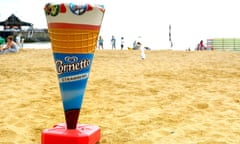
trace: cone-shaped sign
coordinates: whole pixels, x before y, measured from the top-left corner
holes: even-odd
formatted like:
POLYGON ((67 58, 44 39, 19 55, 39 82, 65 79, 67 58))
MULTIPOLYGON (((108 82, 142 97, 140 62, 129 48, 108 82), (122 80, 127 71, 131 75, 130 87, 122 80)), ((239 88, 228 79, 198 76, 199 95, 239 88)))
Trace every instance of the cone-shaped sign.
POLYGON ((64 3, 58 4, 48 3, 44 8, 48 25, 48 30, 51 42, 53 54, 54 59, 59 82, 64 110, 67 127, 67 129, 74 129, 76 128, 79 115, 81 108, 86 87, 96 46, 97 40, 105 10, 102 6, 98 5, 82 4, 64 3))

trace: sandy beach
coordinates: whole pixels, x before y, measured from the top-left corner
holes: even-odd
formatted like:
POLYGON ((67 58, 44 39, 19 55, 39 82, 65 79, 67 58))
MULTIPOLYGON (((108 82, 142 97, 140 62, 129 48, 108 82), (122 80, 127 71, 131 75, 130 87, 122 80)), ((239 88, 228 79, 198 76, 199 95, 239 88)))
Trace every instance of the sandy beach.
MULTIPOLYGON (((139 51, 118 50, 114 51, 110 50, 97 50, 94 59, 79 119, 79 124, 92 124, 101 127, 101 139, 100 144, 240 144, 240 52, 200 51, 202 52, 191 51, 193 52, 164 50, 160 51, 146 51, 146 60, 141 60, 139 51)), ((0 144, 41 144, 41 133, 44 129, 51 128, 54 124, 65 122, 59 87, 51 50, 49 49, 22 49, 19 53, 0 55, 0 139, 0 144)))

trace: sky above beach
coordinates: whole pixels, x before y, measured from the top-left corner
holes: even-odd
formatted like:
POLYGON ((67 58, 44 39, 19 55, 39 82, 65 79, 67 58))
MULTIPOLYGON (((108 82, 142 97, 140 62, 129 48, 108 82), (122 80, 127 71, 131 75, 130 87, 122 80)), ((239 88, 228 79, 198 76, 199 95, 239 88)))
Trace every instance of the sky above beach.
MULTIPOLYGON (((240 38, 240 19, 239 21, 240 8, 239 10, 240 0, 82 0, 77 2, 86 2, 102 4, 105 6, 106 10, 100 34, 103 36, 106 47, 110 45, 111 36, 114 35, 117 39, 117 46, 120 45, 120 37, 124 37, 127 46, 131 46, 135 38, 141 36, 146 45, 154 49, 162 49, 169 48, 169 26, 171 23, 172 31, 172 40, 174 45, 173 49, 179 49, 183 50, 189 48, 193 49, 202 38, 205 42, 209 38, 233 38, 237 37, 240 38)), ((30 0, 1 0, 0 11, 0 21, 4 21, 13 13, 23 21, 29 22, 34 24, 34 28, 47 28, 46 20, 43 9, 44 5, 48 2, 76 2, 76 0, 30 0)))

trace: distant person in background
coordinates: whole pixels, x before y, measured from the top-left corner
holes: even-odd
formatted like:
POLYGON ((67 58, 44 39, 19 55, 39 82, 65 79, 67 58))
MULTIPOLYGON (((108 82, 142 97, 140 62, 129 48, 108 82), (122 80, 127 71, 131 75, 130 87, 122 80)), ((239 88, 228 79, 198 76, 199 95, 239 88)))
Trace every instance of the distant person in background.
POLYGON ((7 38, 7 42, 5 46, 0 48, 0 54, 10 53, 14 53, 18 52, 19 49, 17 45, 13 40, 13 36, 8 36, 7 38))
POLYGON ((203 43, 203 40, 201 40, 197 47, 197 50, 201 50, 199 51, 204 50, 206 49, 206 48, 203 43))
POLYGON ((134 40, 133 45, 133 49, 136 49, 136 40, 134 40))
POLYGON ((121 50, 123 50, 124 46, 124 37, 121 37, 121 50))
POLYGON ((116 40, 114 36, 113 35, 111 40, 112 50, 115 49, 116 51, 116 40))
POLYGON ((99 51, 101 47, 103 51, 104 48, 103 45, 103 41, 104 41, 102 37, 103 36, 99 36, 98 43, 98 45, 99 51))
POLYGON ((23 48, 24 43, 25 39, 23 37, 21 40, 21 48, 23 48))
POLYGON ((140 43, 141 47, 140 45, 141 58, 143 60, 146 58, 145 53, 145 49, 142 43, 141 45, 140 43))
POLYGON ((134 49, 139 50, 140 50, 140 56, 143 61, 145 58, 146 58, 144 44, 143 46, 143 41, 140 35, 136 41, 136 48, 134 49))
POLYGON ((16 42, 19 48, 23 47, 22 46, 21 41, 21 33, 19 33, 16 37, 16 42))

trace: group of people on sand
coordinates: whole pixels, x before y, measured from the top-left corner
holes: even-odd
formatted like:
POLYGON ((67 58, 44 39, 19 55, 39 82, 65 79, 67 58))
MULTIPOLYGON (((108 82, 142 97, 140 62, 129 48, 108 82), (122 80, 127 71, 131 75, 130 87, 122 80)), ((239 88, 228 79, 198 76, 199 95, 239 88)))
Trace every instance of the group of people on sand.
POLYGON ((6 44, 2 44, 0 48, 0 54, 13 53, 17 53, 19 51, 19 47, 14 41, 14 37, 13 36, 9 36, 8 35, 6 44))
MULTIPOLYGON (((133 50, 140 50, 141 54, 141 56, 140 54, 142 60, 144 60, 146 58, 144 50, 145 50, 144 46, 143 46, 141 37, 139 36, 134 42, 133 50)), ((101 49, 103 50, 104 49, 103 45, 103 41, 104 41, 102 36, 99 36, 98 41, 98 47, 99 51, 101 49)), ((111 44, 112 50, 116 50, 116 39, 113 35, 111 39, 111 44)), ((124 37, 121 37, 121 43, 120 47, 121 45, 121 50, 125 49, 124 48, 124 46, 125 40, 124 42, 124 37)))
MULTIPOLYGON (((104 48, 103 43, 104 41, 102 36, 99 36, 98 43, 98 47, 99 51, 101 48, 103 51, 104 48)), ((115 36, 112 36, 111 41, 110 39, 111 43, 112 50, 116 50, 116 40, 115 36)), ((121 43, 120 47, 121 45, 121 50, 123 50, 124 46, 124 37, 121 37, 121 43)))
POLYGON ((197 45, 196 49, 197 51, 208 50, 214 50, 211 48, 209 48, 204 45, 203 40, 201 40, 197 45))

